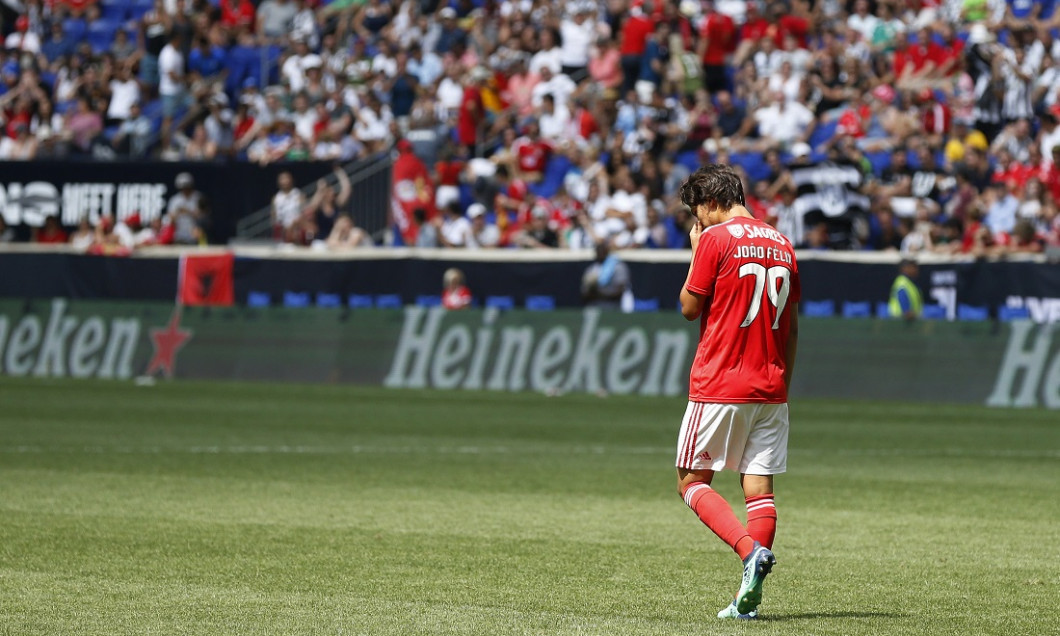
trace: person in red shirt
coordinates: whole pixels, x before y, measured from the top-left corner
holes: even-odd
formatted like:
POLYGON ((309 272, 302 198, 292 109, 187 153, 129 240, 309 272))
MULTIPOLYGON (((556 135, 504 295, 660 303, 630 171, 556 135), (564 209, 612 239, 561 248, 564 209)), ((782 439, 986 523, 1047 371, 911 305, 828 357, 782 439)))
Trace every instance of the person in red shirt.
POLYGON ((943 145, 952 125, 952 112, 946 104, 936 100, 934 92, 926 88, 920 91, 917 97, 921 115, 921 121, 923 132, 927 135, 930 145, 938 146, 943 145))
POLYGON ((629 16, 621 27, 619 49, 623 74, 622 95, 632 90, 639 76, 642 58, 647 44, 647 38, 656 31, 654 21, 643 13, 643 0, 633 0, 629 12, 629 16))
POLYGON ((692 211, 697 221, 689 233, 693 254, 680 299, 682 315, 688 320, 700 320, 700 336, 690 375, 689 401, 682 423, 676 460, 679 492, 701 521, 738 553, 743 562, 743 581, 734 601, 720 612, 718 618, 755 618, 761 601, 763 581, 777 561, 770 549, 777 529, 772 476, 786 471, 788 428, 788 394, 797 347, 797 319, 801 288, 793 245, 782 234, 747 211, 741 178, 731 167, 713 163, 696 170, 680 188, 681 201, 692 211), (726 500, 710 487, 715 472, 728 469, 740 472, 748 513, 746 526, 742 525, 726 500))
POLYGON ((464 275, 461 270, 454 268, 449 268, 443 275, 443 282, 442 305, 446 310, 455 310, 464 309, 470 306, 472 298, 471 292, 465 284, 464 275))
POLYGON ((464 92, 458 115, 457 130, 459 143, 466 147, 472 157, 477 157, 476 148, 479 127, 485 116, 485 109, 482 94, 482 90, 488 78, 488 71, 481 68, 472 69, 470 84, 464 88, 464 92))
POLYGON ((770 22, 759 12, 756 4, 752 2, 747 4, 746 20, 739 30, 738 45, 734 58, 734 66, 739 66, 744 60, 753 55, 760 47, 759 40, 770 35, 770 22))
POLYGON ((424 210, 426 220, 431 221, 439 215, 435 205, 435 196, 434 185, 426 165, 415 155, 412 145, 407 139, 402 139, 395 145, 399 155, 392 165, 392 223, 406 245, 415 245, 419 227, 413 220, 414 211, 418 208, 424 210))
POLYGON ((256 22, 255 17, 255 8, 253 4, 250 0, 221 0, 221 23, 227 28, 231 30, 244 27, 253 33, 256 22))
POLYGON ((771 22, 777 27, 770 30, 778 49, 782 49, 784 45, 784 40, 788 35, 792 35, 798 44, 798 48, 807 49, 807 38, 810 28, 809 11, 807 3, 796 0, 792 2, 789 10, 783 2, 776 2, 770 6, 769 13, 772 18, 771 22))
POLYGON ((700 39, 697 51, 704 65, 704 82, 708 91, 712 93, 729 89, 726 73, 726 65, 727 59, 736 49, 736 29, 732 18, 724 14, 715 11, 711 0, 704 3, 707 11, 700 33, 700 39))
POLYGON ((552 145, 540 137, 539 124, 534 120, 530 120, 525 127, 525 133, 513 142, 512 149, 516 162, 516 177, 530 183, 536 183, 540 181, 553 151, 552 145))
POLYGON ((57 216, 53 216, 46 217, 44 226, 34 232, 34 236, 35 242, 42 244, 65 244, 68 240, 68 236, 62 227, 57 216))
POLYGON ((1044 170, 1043 178, 1041 179, 1049 191, 1054 201, 1060 202, 1060 146, 1055 146, 1052 150, 1052 163, 1047 166, 1044 170))

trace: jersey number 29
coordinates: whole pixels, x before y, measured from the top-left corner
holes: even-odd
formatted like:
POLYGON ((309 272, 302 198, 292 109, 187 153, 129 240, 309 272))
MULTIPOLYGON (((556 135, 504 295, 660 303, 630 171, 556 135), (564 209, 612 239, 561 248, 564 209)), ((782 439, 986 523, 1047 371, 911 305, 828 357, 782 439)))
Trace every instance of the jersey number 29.
POLYGON ((787 303, 790 290, 790 270, 782 266, 775 266, 768 268, 759 263, 749 262, 742 265, 738 271, 740 278, 747 276, 754 276, 754 290, 752 299, 745 318, 740 326, 749 327, 761 311, 763 291, 767 292, 770 301, 777 311, 772 326, 773 331, 778 329, 781 316, 787 303))

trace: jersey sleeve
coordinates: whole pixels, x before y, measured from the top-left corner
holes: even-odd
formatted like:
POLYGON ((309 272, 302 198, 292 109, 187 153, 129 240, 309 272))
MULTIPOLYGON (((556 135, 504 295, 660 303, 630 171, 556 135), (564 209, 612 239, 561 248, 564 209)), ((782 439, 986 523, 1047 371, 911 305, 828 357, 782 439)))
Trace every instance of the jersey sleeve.
POLYGON ((717 245, 712 236, 704 232, 701 237, 695 256, 695 261, 687 283, 686 288, 691 292, 709 297, 713 295, 714 284, 717 274, 717 245))
POLYGON ((790 281, 790 286, 788 302, 794 302, 796 303, 801 301, 801 283, 800 276, 797 265, 792 270, 790 281))

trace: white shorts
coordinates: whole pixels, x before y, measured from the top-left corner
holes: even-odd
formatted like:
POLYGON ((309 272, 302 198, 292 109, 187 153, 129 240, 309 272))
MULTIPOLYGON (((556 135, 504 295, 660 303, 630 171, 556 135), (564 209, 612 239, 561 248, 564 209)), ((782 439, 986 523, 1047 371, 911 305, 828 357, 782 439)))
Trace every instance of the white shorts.
POLYGON ((678 441, 676 467, 692 470, 733 470, 744 474, 769 475, 786 472, 787 447, 789 427, 788 407, 787 403, 777 404, 753 403, 731 404, 707 403, 690 401, 684 415, 678 441))

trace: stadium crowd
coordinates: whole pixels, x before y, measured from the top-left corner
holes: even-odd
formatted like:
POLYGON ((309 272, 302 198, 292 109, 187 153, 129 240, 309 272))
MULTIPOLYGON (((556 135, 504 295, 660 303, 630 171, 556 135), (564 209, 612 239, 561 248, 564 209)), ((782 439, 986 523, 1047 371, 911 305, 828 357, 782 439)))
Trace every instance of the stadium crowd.
MULTIPOLYGON (((162 161, 350 161, 390 150, 395 156, 395 230, 373 242, 452 247, 587 248, 603 241, 616 248, 685 248, 692 219, 675 194, 695 166, 711 161, 737 165, 746 179, 749 210, 775 224, 800 247, 1002 254, 1060 247, 1060 16, 1051 0, 458 0, 262 0, 22 0, 15 14, 5 8, 5 50, 0 65, 1 159, 150 157, 162 161)), ((347 215, 356 200, 342 181, 320 195, 295 195, 286 183, 275 198, 277 235, 290 242, 342 249, 373 244, 347 215)), ((149 244, 175 235, 171 214, 145 239, 149 244)), ((66 233, 52 222, 35 237, 54 241, 66 233)), ((206 232, 185 228, 189 242, 206 240, 206 232)), ((92 227, 74 233, 90 247, 92 227)))

